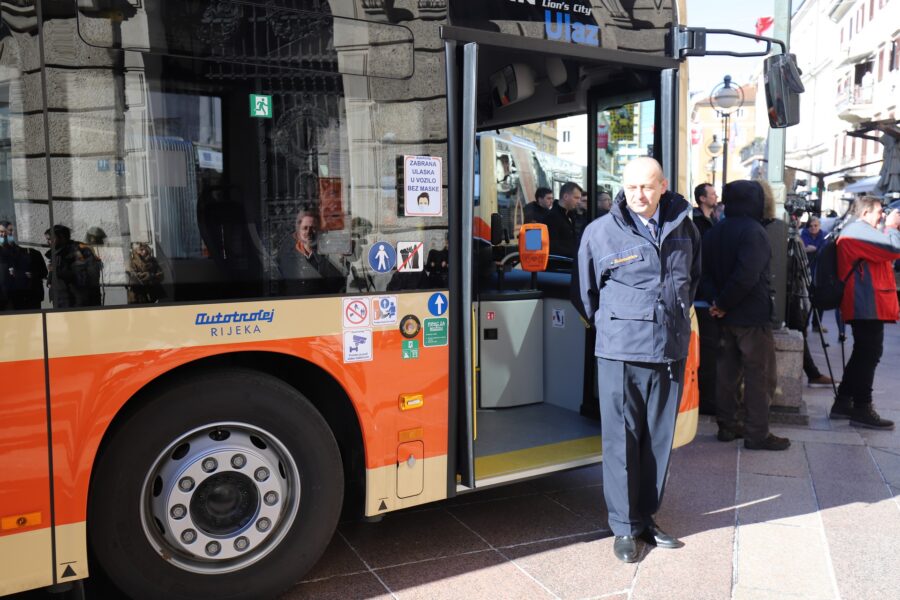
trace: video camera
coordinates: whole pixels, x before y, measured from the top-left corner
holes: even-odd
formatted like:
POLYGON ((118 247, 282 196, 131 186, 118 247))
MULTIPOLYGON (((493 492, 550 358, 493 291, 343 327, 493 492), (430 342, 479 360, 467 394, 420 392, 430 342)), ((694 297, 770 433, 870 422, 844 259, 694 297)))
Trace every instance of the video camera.
POLYGON ((821 211, 821 199, 811 195, 808 191, 796 193, 788 193, 785 202, 785 210, 792 216, 798 217, 806 212, 819 214, 821 211))

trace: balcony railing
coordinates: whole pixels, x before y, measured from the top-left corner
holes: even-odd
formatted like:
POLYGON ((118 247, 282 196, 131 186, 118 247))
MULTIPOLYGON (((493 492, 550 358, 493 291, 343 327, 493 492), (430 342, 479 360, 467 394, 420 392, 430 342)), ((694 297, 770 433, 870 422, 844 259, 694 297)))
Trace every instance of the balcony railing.
POLYGON ((874 95, 874 84, 869 84, 864 86, 860 85, 849 87, 838 94, 836 102, 836 108, 839 112, 845 109, 853 106, 872 103, 874 95))

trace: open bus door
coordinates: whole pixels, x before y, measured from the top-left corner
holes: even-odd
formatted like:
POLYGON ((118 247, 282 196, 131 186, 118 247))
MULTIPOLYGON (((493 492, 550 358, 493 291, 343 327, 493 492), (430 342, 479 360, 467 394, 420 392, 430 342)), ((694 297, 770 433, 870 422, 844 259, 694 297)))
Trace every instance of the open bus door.
MULTIPOLYGON (((645 106, 648 139, 644 147, 673 172, 676 168, 674 116, 677 108, 677 59, 583 48, 504 34, 444 27, 449 49, 456 43, 456 69, 448 63, 448 91, 459 89, 451 99, 451 127, 455 127, 458 148, 451 142, 450 157, 458 159, 461 266, 460 274, 459 389, 457 468, 459 491, 493 485, 600 461, 600 421, 582 406, 596 402, 594 367, 587 328, 570 299, 574 256, 551 261, 554 269, 532 275, 518 267, 517 238, 522 205, 532 200, 536 187, 548 187, 558 195, 560 180, 576 180, 591 200, 596 195, 596 156, 587 166, 567 169, 565 161, 533 147, 517 131, 567 114, 588 116, 600 107, 645 106), (603 82, 616 81, 615 91, 602 94, 603 82), (569 74, 561 82, 552 70, 569 74)), ((595 126, 584 142, 588 149, 598 147, 595 126)), ((632 124, 640 122, 639 108, 627 111, 632 124)))

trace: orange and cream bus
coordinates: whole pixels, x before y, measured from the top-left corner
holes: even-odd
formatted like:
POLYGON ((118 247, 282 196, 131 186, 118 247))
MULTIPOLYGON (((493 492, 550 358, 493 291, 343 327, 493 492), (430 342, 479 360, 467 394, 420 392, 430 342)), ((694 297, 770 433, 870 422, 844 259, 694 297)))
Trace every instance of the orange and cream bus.
MULTIPOLYGON (((14 0, 0 4, 0 218, 5 224, 0 287, 0 595, 76 582, 102 570, 128 597, 270 598, 310 569, 327 545, 341 513, 369 517, 600 460, 594 374, 584 326, 568 299, 570 265, 524 277, 508 244, 489 227, 516 228, 508 216, 542 184, 557 190, 565 165, 552 161, 556 118, 582 114, 587 128, 586 171, 614 179, 630 156, 658 157, 677 190, 684 192, 684 164, 679 159, 686 103, 684 63, 669 43, 679 11, 671 1, 575 2, 415 0, 14 0), (521 140, 535 131, 550 138, 540 154, 521 140)), ((694 351, 678 418, 676 445, 692 440, 697 419, 694 351)), ((588 198, 595 196, 597 177, 585 177, 588 198)))

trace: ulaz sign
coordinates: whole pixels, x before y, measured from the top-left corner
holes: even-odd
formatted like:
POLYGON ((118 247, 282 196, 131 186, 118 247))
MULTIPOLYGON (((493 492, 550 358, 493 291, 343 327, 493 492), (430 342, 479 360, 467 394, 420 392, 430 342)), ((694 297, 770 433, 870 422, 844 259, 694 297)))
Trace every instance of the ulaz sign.
MULTIPOLYGON (((544 9, 544 23, 546 39, 551 40, 600 47, 599 26, 578 21, 573 21, 573 13, 575 17, 582 16, 592 18, 591 6, 586 6, 577 2, 572 3, 554 0, 540 0, 540 7, 544 9)), ((511 3, 526 4, 537 7, 537 0, 510 0, 511 3)))

